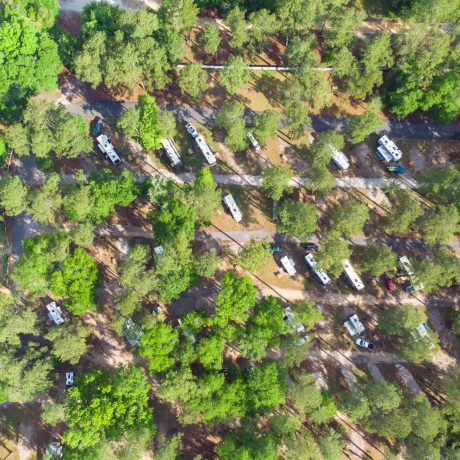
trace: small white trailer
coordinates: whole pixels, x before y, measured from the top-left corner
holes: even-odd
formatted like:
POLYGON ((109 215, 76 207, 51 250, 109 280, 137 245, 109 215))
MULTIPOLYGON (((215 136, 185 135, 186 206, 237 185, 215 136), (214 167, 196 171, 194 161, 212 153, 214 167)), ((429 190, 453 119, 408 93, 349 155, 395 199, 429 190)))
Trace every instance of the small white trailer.
POLYGON ((350 167, 350 163, 347 157, 343 152, 336 149, 331 145, 330 146, 330 147, 332 151, 332 156, 331 158, 336 165, 340 170, 346 170, 350 167))
POLYGON ((121 163, 121 159, 120 158, 115 150, 114 146, 112 145, 107 136, 103 134, 97 137, 97 140, 99 148, 114 165, 117 165, 121 163))
POLYGON ((378 140, 378 146, 376 154, 382 161, 391 162, 400 160, 402 156, 402 151, 398 148, 396 144, 385 135, 378 140))
POLYGON ((182 164, 181 160, 176 148, 175 149, 175 144, 173 140, 171 139, 163 139, 161 142, 164 150, 169 160, 171 165, 173 168, 178 166, 182 164))
POLYGON ((351 336, 358 335, 360 335, 364 333, 365 329, 359 318, 356 314, 353 315, 349 317, 349 318, 344 324, 351 336))
POLYGON ((407 256, 402 256, 398 258, 398 264, 401 270, 409 277, 412 287, 414 291, 423 290, 424 286, 416 274, 413 268, 412 264, 407 256))
POLYGON ((295 263, 293 259, 287 256, 285 256, 280 259, 280 262, 282 266, 288 274, 290 276, 295 276, 296 274, 296 270, 295 263))
POLYGON ((204 139, 201 135, 198 135, 198 136, 194 138, 195 142, 205 158, 207 162, 210 166, 214 166, 217 162, 216 156, 214 154, 204 139))
POLYGON ((361 291, 364 287, 364 283, 351 264, 349 260, 344 260, 342 261, 344 268, 344 273, 346 277, 352 285, 357 291, 361 291))
POLYGON ((251 145, 255 152, 259 152, 261 149, 261 147, 259 143, 256 138, 255 138, 251 132, 247 132, 247 136, 249 140, 251 145))
POLYGON ((48 311, 48 318, 52 321, 57 325, 63 324, 64 320, 62 316, 62 312, 61 308, 57 305, 55 301, 51 302, 46 307, 48 311))
POLYGON ((314 257, 311 253, 309 253, 304 256, 304 259, 308 268, 315 274, 318 279, 323 285, 327 285, 331 284, 331 280, 327 273, 323 270, 318 268, 317 262, 314 257))
POLYGON ((226 207, 229 211, 234 219, 237 223, 241 222, 242 218, 242 214, 233 197, 229 192, 228 194, 224 195, 223 200, 224 203, 226 207))

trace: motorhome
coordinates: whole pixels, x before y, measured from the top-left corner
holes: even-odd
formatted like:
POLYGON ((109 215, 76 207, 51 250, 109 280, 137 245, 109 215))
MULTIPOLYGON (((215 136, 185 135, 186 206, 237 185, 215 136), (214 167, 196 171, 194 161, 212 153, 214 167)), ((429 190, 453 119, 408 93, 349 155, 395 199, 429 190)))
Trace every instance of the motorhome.
POLYGON ((164 150, 169 160, 171 165, 173 168, 178 166, 182 164, 180 157, 175 147, 175 142, 171 139, 163 139, 161 142, 164 150))
POLYGON ((224 195, 223 200, 224 203, 226 207, 229 211, 234 219, 237 223, 241 222, 242 218, 242 216, 241 212, 234 199, 232 195, 228 193, 228 194, 224 195))
POLYGON ((318 268, 317 262, 314 257, 310 252, 303 257, 308 268, 315 274, 318 279, 323 285, 327 285, 331 284, 331 280, 327 273, 323 270, 318 268))
POLYGON ((121 159, 120 158, 116 152, 113 146, 106 135, 103 134, 99 136, 98 135, 97 140, 99 148, 114 165, 117 165, 121 163, 121 159))
POLYGON ((360 335, 364 333, 365 329, 359 318, 356 314, 350 316, 346 322, 344 322, 344 325, 350 334, 351 336, 360 335))
POLYGON ((332 160, 340 170, 346 170, 350 167, 350 163, 348 159, 345 154, 341 151, 336 150, 332 145, 330 147, 332 151, 332 156, 331 158, 332 160))
POLYGON ((361 291, 364 287, 364 283, 363 283, 361 278, 360 277, 354 269, 349 260, 343 260, 344 272, 343 272, 348 280, 357 291, 361 291))
POLYGON ((204 139, 201 135, 198 135, 198 136, 194 138, 195 142, 205 158, 207 162, 210 166, 214 166, 217 162, 217 160, 214 154, 204 139))
POLYGON ((409 277, 411 284, 413 290, 416 291, 423 290, 424 286, 423 284, 415 273, 412 265, 410 261, 407 256, 402 256, 398 258, 398 265, 403 272, 409 277))
POLYGON ((296 272, 295 263, 293 259, 287 256, 285 256, 280 259, 280 262, 285 271, 287 272, 289 276, 295 276, 296 272))
POLYGON ((251 145, 255 152, 259 152, 261 149, 259 142, 256 139, 253 135, 252 133, 248 132, 247 135, 251 145))
POLYGON ((62 316, 62 312, 61 308, 57 305, 55 301, 51 302, 46 307, 48 311, 48 318, 52 321, 57 325, 63 324, 64 320, 62 316))
POLYGON ((390 162, 399 161, 402 156, 402 151, 398 148, 396 144, 385 135, 378 140, 378 146, 376 154, 382 161, 390 162))

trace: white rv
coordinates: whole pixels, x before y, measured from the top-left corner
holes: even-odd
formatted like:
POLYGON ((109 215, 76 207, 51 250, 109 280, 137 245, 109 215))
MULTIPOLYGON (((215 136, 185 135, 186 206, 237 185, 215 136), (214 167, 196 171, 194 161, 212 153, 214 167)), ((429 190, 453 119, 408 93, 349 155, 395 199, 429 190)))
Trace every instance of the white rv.
POLYGON ((331 157, 333 161, 340 170, 346 170, 349 168, 350 164, 349 160, 343 152, 336 150, 331 144, 332 156, 333 157, 331 157))
POLYGON ((182 164, 180 157, 175 147, 174 141, 171 139, 163 139, 161 142, 167 156, 170 162, 170 163, 173 168, 182 164))
POLYGON ((366 330, 356 314, 353 315, 349 317, 349 318, 344 324, 351 336, 357 335, 361 335, 366 330))
POLYGON ((428 330, 427 326, 423 323, 422 323, 416 327, 415 332, 410 332, 411 335, 416 342, 420 342, 420 338, 425 339, 430 342, 429 348, 432 349, 436 346, 434 344, 431 340, 428 330))
POLYGON ((55 323, 57 325, 61 324, 65 321, 64 320, 62 316, 62 312, 61 308, 57 305, 55 301, 51 302, 46 307, 48 311, 48 315, 49 319, 55 323))
POLYGON ((407 256, 402 256, 398 258, 398 264, 401 270, 408 275, 412 286, 415 291, 425 289, 423 284, 415 273, 412 265, 410 261, 407 256))
POLYGON ((331 283, 331 280, 327 273, 323 270, 319 269, 317 265, 317 262, 314 257, 311 253, 309 253, 304 256, 304 259, 306 263, 308 268, 313 271, 313 272, 321 283, 324 285, 327 285, 331 283))
POLYGON ((299 333, 303 333, 306 330, 304 325, 302 324, 298 324, 294 319, 295 315, 289 307, 288 306, 285 310, 284 315, 284 319, 289 326, 294 330, 299 333))
POLYGON ((223 198, 224 203, 226 207, 229 211, 234 219, 237 223, 241 222, 242 218, 242 216, 241 212, 234 199, 232 195, 228 193, 223 198))
POLYGON ((247 132, 247 136, 249 140, 251 145, 255 152, 259 152, 261 149, 259 142, 256 139, 251 132, 247 132))
POLYGON ((97 139, 98 145, 100 149, 110 160, 114 165, 117 165, 121 163, 121 160, 115 150, 113 146, 106 135, 101 135, 97 137, 97 139))
POLYGON ((205 158, 207 162, 210 166, 214 166, 217 162, 217 160, 214 154, 204 139, 201 135, 199 135, 193 139, 195 140, 195 141, 200 150, 205 158))
POLYGON ((357 291, 364 289, 364 284, 359 276, 354 269, 349 260, 343 260, 344 272, 345 275, 352 285, 357 291))
POLYGON ((290 276, 295 276, 296 272, 295 263, 293 259, 287 256, 285 256, 280 259, 281 266, 282 265, 285 270, 289 275, 290 276))
POLYGON ((402 151, 398 148, 396 144, 385 135, 378 140, 379 146, 376 153, 379 158, 383 161, 389 162, 398 161, 402 158, 402 151))

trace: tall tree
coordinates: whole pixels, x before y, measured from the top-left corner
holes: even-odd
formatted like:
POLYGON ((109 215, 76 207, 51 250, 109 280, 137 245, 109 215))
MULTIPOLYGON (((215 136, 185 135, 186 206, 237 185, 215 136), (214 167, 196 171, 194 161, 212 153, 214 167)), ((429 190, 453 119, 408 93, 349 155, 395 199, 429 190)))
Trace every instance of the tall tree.
POLYGON ((331 231, 323 235, 323 239, 324 243, 317 255, 317 260, 318 264, 321 268, 335 276, 339 276, 343 271, 343 260, 347 259, 351 256, 352 252, 348 247, 348 245, 345 241, 341 239, 340 234, 334 231, 331 231))
POLYGON ((391 273, 396 266, 397 262, 397 255, 390 246, 382 246, 375 244, 371 244, 363 248, 363 252, 360 256, 359 260, 359 264, 362 270, 369 273, 373 276, 380 276, 385 272, 389 272, 391 273))
POLYGON ((282 197, 284 193, 288 193, 292 191, 292 187, 288 185, 292 177, 289 169, 282 167, 272 167, 264 170, 261 188, 265 195, 274 200, 278 200, 282 197))
POLYGON ((333 214, 334 223, 333 226, 334 230, 338 231, 343 236, 350 237, 359 233, 362 232, 365 223, 369 218, 369 212, 368 208, 365 204, 355 201, 350 201, 342 205, 338 206, 334 209, 333 214))
POLYGON ((188 64, 185 68, 181 70, 178 77, 178 81, 180 89, 184 92, 188 93, 195 101, 199 101, 201 97, 204 92, 208 87, 207 80, 207 73, 200 64, 188 64))
POLYGON ((221 84, 224 88, 229 94, 233 95, 244 85, 249 82, 250 78, 250 73, 242 57, 238 56, 231 56, 228 61, 227 65, 225 67, 221 72, 221 84))
POLYGON ((291 201, 285 201, 280 207, 279 212, 278 231, 297 238, 304 241, 316 231, 317 221, 317 213, 315 209, 311 204, 291 201))
POLYGON ((407 191, 397 186, 395 186, 388 189, 387 193, 390 198, 392 205, 389 216, 386 219, 386 224, 385 229, 390 232, 404 235, 413 230, 417 221, 423 214, 423 210, 420 202, 407 191))
POLYGON ((30 192, 28 197, 29 201, 29 211, 32 216, 38 223, 47 224, 50 222, 54 222, 55 213, 61 207, 62 199, 60 188, 60 176, 56 173, 52 173, 47 177, 43 186, 40 190, 34 190, 30 192))
POLYGON ((152 149, 159 149, 161 146, 162 135, 161 134, 161 129, 158 123, 159 109, 154 98, 145 93, 144 93, 139 96, 137 105, 136 106, 139 111, 139 129, 138 127, 140 142, 144 150, 148 151, 152 149))
POLYGON ((230 29, 232 36, 230 43, 231 47, 237 49, 241 49, 248 40, 249 38, 248 33, 248 29, 247 24, 245 18, 245 12, 241 10, 236 5, 228 14, 226 18, 226 22, 230 29))
POLYGON ((221 192, 215 182, 212 174, 209 168, 205 167, 200 169, 190 189, 190 192, 187 198, 190 207, 195 217, 196 222, 200 226, 210 224, 213 218, 221 208, 221 192))
POLYGON ((257 272, 263 269, 267 264, 271 257, 271 253, 268 242, 264 242, 260 243, 254 238, 240 250, 238 254, 235 258, 235 263, 239 265, 249 272, 257 272))
POLYGON ((200 37, 200 42, 207 54, 216 54, 220 44, 221 39, 218 27, 214 24, 206 24, 203 28, 200 37))
POLYGON ((178 33, 188 33, 196 22, 199 10, 199 9, 193 0, 164 0, 159 12, 160 17, 178 33))
POLYGON ((27 209, 27 187, 22 182, 19 176, 12 176, 6 173, 0 180, 0 204, 4 209, 6 215, 13 216, 21 213, 27 209))
POLYGON ((375 131, 381 122, 381 112, 382 106, 380 98, 376 97, 369 101, 366 110, 364 114, 352 117, 349 123, 348 130, 351 142, 355 144, 362 142, 366 139, 368 135, 375 131))
POLYGON ((425 242, 429 245, 434 245, 438 243, 448 243, 451 239, 454 233, 457 233, 459 229, 460 215, 455 205, 450 205, 446 206, 442 206, 436 211, 429 214, 427 218, 422 221, 421 228, 425 242))
POLYGON ((254 127, 253 131, 257 139, 262 146, 266 144, 270 137, 271 138, 276 137, 277 133, 280 116, 279 113, 273 110, 268 110, 270 111, 265 111, 261 114, 256 116, 254 120, 254 127))

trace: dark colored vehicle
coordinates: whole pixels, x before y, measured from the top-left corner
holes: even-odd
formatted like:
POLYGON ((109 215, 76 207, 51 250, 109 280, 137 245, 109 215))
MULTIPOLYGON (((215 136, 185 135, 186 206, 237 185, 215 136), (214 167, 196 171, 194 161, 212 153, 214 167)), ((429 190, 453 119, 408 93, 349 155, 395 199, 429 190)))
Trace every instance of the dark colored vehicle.
POLYGON ((387 289, 390 291, 388 292, 394 292, 396 291, 396 287, 393 280, 391 278, 387 273, 384 273, 383 277, 385 281, 387 289))
POLYGON ((94 123, 92 131, 92 135, 94 136, 98 136, 101 132, 103 124, 102 120, 98 117, 96 117, 94 121, 94 123))
POLYGON ((374 344, 363 339, 359 338, 357 338, 355 342, 358 346, 371 350, 374 348, 374 344))
POLYGON ((282 252, 283 250, 284 249, 282 245, 274 244, 270 244, 270 250, 273 252, 282 252))
POLYGON ((387 166, 387 171, 392 172, 399 174, 405 173, 406 172, 406 168, 402 165, 395 165, 393 166, 387 166))
POLYGON ((305 250, 310 251, 318 251, 318 249, 319 249, 317 245, 313 243, 305 243, 300 246, 305 250))

